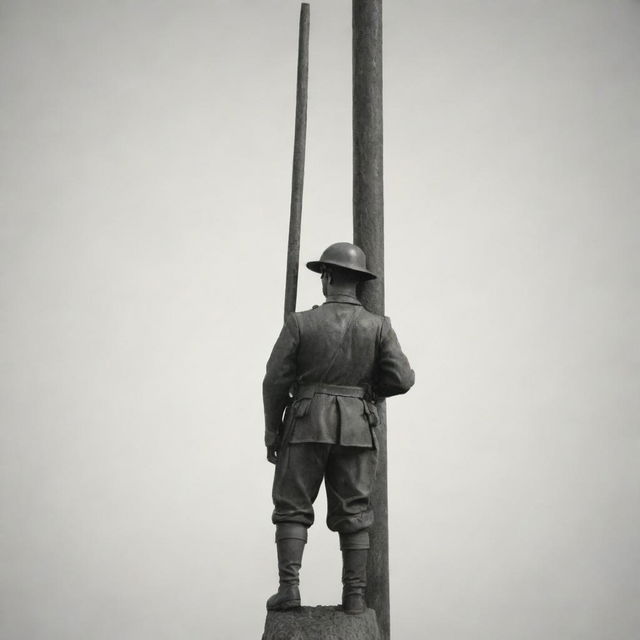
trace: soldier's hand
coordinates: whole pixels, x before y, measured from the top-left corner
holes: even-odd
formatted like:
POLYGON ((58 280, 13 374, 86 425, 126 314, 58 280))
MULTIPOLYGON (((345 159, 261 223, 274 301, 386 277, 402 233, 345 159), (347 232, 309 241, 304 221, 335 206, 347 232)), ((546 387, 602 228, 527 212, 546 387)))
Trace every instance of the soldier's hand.
POLYGON ((271 446, 267 446, 267 459, 270 463, 275 464, 276 464, 279 451, 279 447, 276 445, 269 445, 271 446))

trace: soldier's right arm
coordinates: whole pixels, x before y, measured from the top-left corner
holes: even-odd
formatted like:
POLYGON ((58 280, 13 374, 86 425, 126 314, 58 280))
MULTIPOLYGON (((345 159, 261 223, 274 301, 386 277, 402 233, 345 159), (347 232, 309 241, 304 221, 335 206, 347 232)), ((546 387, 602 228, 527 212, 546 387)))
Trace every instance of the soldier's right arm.
POLYGON ((415 381, 415 374, 401 348, 394 330, 391 326, 389 318, 385 317, 383 321, 378 355, 377 372, 374 388, 377 395, 387 397, 405 393, 412 387, 415 381))
POLYGON ((281 430, 283 413, 289 401, 289 390, 296 379, 296 358, 299 341, 299 331, 295 316, 292 312, 288 317, 273 348, 271 355, 267 363, 266 372, 263 382, 263 399, 265 419, 265 445, 269 447, 277 442, 281 430))

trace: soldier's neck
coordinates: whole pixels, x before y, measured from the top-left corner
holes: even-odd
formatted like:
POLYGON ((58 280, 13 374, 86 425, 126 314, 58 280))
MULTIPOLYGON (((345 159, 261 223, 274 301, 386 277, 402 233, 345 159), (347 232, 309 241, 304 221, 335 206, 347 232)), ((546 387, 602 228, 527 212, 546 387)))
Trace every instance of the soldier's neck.
POLYGON ((333 284, 331 283, 327 285, 327 290, 326 297, 344 295, 352 297, 357 298, 356 287, 358 286, 354 283, 347 283, 333 284))

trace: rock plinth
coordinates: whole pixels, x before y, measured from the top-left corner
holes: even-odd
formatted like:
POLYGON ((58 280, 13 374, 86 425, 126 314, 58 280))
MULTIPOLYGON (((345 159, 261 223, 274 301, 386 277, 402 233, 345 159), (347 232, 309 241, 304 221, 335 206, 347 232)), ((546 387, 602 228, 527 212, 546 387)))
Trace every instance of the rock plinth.
POLYGON ((268 611, 262 640, 380 640, 380 634, 375 613, 372 609, 367 609, 364 613, 356 615, 344 614, 340 607, 317 606, 315 607, 302 607, 288 611, 268 611))

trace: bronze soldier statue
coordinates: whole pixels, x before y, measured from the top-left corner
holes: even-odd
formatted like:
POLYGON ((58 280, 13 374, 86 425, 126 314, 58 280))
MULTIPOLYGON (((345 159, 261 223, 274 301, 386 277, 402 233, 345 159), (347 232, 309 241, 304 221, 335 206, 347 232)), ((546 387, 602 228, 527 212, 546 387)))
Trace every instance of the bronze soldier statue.
POLYGON ((313 504, 324 478, 328 505, 327 526, 339 534, 343 560, 343 584, 342 605, 345 613, 354 614, 365 612, 366 569, 370 527, 374 517, 370 504, 370 494, 374 484, 377 460, 376 426, 378 419, 376 399, 406 393, 414 383, 414 374, 387 317, 378 316, 365 310, 355 294, 358 282, 377 277, 367 269, 365 254, 358 246, 345 242, 329 245, 319 260, 307 263, 309 270, 320 273, 325 303, 308 311, 291 313, 287 318, 269 359, 263 385, 266 432, 267 459, 276 465, 273 488, 274 511, 272 519, 276 527, 279 579, 279 590, 267 602, 268 610, 285 610, 300 606, 299 573, 308 528, 314 521, 313 504))

